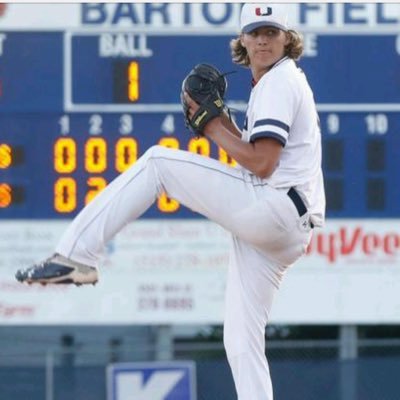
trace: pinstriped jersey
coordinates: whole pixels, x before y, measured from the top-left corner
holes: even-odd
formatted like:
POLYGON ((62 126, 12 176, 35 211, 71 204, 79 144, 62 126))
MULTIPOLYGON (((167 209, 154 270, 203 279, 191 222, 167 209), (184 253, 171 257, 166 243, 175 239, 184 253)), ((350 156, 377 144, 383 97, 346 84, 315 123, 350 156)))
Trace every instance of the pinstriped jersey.
POLYGON ((311 216, 311 220, 315 226, 323 226, 325 211, 325 197, 321 164, 321 136, 318 117, 312 91, 303 72, 298 68, 293 60, 286 57, 281 60, 259 80, 252 90, 246 116, 242 139, 251 143, 260 138, 273 138, 281 143, 283 147, 278 165, 272 175, 264 180, 270 185, 276 188, 295 188, 302 198, 311 216))

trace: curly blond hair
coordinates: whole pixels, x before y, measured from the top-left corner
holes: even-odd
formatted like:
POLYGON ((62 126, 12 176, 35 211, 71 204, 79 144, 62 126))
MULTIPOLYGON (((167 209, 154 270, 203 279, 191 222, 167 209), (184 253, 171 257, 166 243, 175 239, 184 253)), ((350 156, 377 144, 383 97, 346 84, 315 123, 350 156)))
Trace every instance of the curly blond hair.
MULTIPOLYGON (((285 56, 286 56, 296 61, 300 58, 303 53, 304 48, 303 39, 300 33, 294 30, 289 30, 285 33, 289 39, 289 43, 285 47, 285 56)), ((242 46, 240 36, 235 39, 231 40, 230 44, 232 59, 234 63, 245 66, 250 66, 250 60, 248 56, 246 48, 242 46)))

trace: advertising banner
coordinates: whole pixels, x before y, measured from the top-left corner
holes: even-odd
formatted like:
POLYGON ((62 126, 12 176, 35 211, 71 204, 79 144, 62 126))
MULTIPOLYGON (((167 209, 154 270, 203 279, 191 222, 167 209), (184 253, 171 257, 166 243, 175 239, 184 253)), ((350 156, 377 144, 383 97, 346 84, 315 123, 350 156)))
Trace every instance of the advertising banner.
MULTIPOLYGON (((128 226, 108 245, 100 270, 100 282, 93 287, 22 285, 13 278, 16 269, 29 265, 51 254, 56 243, 66 226, 66 222, 29 222, 25 221, 1 222, 0 237, 0 324, 102 324, 106 323, 127 324, 149 324, 222 323, 226 275, 229 258, 230 235, 217 225, 205 220, 140 220, 128 226)), ((398 323, 400 318, 400 232, 396 220, 329 220, 324 230, 316 230, 307 254, 288 270, 275 300, 270 321, 276 323, 398 323)))

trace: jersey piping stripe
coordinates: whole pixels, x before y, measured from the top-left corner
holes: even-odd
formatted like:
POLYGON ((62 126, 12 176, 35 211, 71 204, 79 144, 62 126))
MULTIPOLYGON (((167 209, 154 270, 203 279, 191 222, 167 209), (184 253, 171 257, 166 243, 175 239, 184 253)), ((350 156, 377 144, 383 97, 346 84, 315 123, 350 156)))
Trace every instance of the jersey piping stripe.
POLYGON ((288 125, 281 121, 273 119, 264 119, 262 120, 257 120, 254 125, 253 128, 254 128, 265 125, 270 125, 278 127, 284 130, 288 133, 289 133, 290 128, 288 125))
POLYGON ((256 140, 262 138, 273 138, 280 142, 284 148, 285 146, 287 141, 280 135, 274 132, 270 131, 262 131, 264 132, 259 132, 255 134, 253 134, 250 138, 250 142, 252 143, 256 140))

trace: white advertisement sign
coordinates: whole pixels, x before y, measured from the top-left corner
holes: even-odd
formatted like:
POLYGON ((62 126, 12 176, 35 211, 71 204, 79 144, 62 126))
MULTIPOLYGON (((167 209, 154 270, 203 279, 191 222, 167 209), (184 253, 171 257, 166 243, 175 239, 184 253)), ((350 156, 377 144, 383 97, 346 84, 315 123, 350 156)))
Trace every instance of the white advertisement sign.
POLYGON ((200 323, 210 321, 221 321, 226 268, 228 261, 228 236, 221 228, 207 221, 177 221, 141 220, 127 227, 109 244, 100 272, 100 282, 93 287, 22 285, 14 279, 16 269, 29 265, 50 255, 66 226, 65 222, 25 221, 1 222, 0 227, 0 322, 12 324, 25 323, 44 324, 76 323, 80 324, 123 323, 153 324, 164 323, 200 323))
MULTIPOLYGON (((100 272, 100 281, 96 286, 80 287, 61 285, 47 286, 19 284, 13 276, 16 270, 50 255, 58 239, 66 226, 66 222, 26 221, 0 222, 0 324, 101 324, 106 323, 125 324, 222 323, 225 285, 229 248, 229 235, 217 225, 205 220, 140 220, 126 228, 109 244, 100 272)), ((272 323, 400 323, 400 229, 396 220, 329 220, 324 230, 316 230, 307 255, 288 271, 276 298, 271 318, 272 323)))
POLYGON ((316 232, 309 248, 309 253, 289 271, 278 295, 273 310, 271 319, 278 322, 303 323, 398 323, 400 319, 400 301, 399 297, 400 283, 400 226, 397 220, 330 220, 324 229, 316 232))

